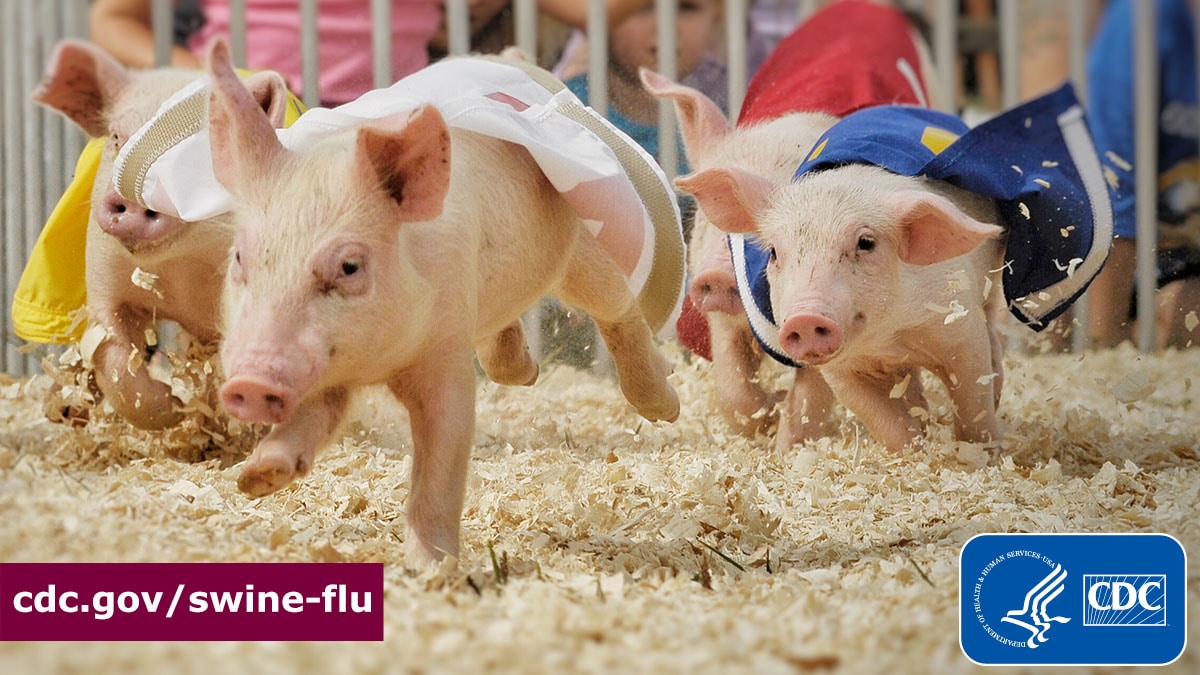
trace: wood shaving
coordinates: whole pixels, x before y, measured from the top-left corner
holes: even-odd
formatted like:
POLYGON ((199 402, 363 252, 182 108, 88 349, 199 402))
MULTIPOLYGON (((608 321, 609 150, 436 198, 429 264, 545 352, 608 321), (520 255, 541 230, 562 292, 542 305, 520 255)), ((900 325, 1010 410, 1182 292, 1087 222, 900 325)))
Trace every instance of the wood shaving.
POLYGON ((1114 152, 1110 150, 1105 152, 1105 156, 1108 160, 1119 168, 1125 171, 1132 171, 1133 167, 1129 162, 1114 152))
MULTIPOLYGON (((954 411, 944 386, 923 372, 925 438, 896 455, 872 440, 855 417, 838 406, 833 435, 777 452, 770 437, 744 439, 730 432, 713 409, 712 365, 665 344, 683 411, 675 424, 641 422, 610 378, 547 362, 532 388, 478 384, 476 436, 464 507, 461 560, 414 572, 401 568, 412 450, 406 412, 381 388, 356 399, 339 440, 319 456, 309 475, 277 494, 253 501, 237 492, 236 477, 255 435, 210 421, 203 425, 197 408, 178 429, 156 434, 133 430, 96 403, 85 428, 53 423, 43 413, 47 401, 82 400, 91 386, 80 357, 69 368, 48 357, 46 374, 26 380, 0 379, 0 555, 4 561, 385 561, 385 641, 377 643, 145 642, 0 643, 0 669, 7 673, 117 673, 204 672, 215 663, 234 675, 271 668, 298 673, 699 673, 985 673, 958 649, 958 559, 963 543, 982 532, 1163 532, 1177 538, 1188 551, 1200 550, 1200 459, 1194 383, 1180 374, 1200 372, 1200 349, 1141 355, 1128 343, 1112 350, 1074 354, 1030 354, 1014 348, 1004 355, 1005 387, 997 415, 1004 437, 989 445, 953 440, 954 411), (1128 405, 1096 381, 1154 383, 1157 388, 1128 405)), ((204 357, 193 352, 172 363, 174 376, 204 382, 204 357)), ((1200 650, 1190 649, 1155 673, 1200 673, 1200 650)), ((784 387, 793 374, 767 365, 759 375, 772 388, 784 387)), ((1200 584, 1187 585, 1188 614, 1200 612, 1200 584)), ((1200 622, 1188 622, 1189 642, 1200 640, 1200 622)))
POLYGON ((135 268, 131 277, 131 282, 136 286, 152 292, 159 298, 164 298, 163 294, 156 287, 159 278, 156 274, 144 271, 140 268, 135 268))
POLYGON ((1037 178, 1033 180, 1037 184, 1045 188, 1050 188, 1051 186, 1049 182, 1041 178, 1037 178))

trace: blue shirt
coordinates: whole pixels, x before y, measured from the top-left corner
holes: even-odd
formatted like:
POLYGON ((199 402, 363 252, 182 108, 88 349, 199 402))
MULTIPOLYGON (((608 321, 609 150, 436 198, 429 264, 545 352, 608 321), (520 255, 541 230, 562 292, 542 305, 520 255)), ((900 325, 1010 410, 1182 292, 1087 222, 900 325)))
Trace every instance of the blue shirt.
MULTIPOLYGON (((1158 62, 1161 70, 1158 115, 1158 220, 1167 227, 1182 224, 1187 215, 1200 216, 1200 121, 1197 94, 1196 40, 1194 18, 1186 0, 1157 0, 1158 62)), ((1135 154, 1133 47, 1134 2, 1130 0, 1110 0, 1097 29, 1088 57, 1088 116, 1102 163, 1117 178, 1117 189, 1113 197, 1114 231, 1117 236, 1133 238, 1136 233, 1135 196, 1135 177, 1131 167, 1135 154)))

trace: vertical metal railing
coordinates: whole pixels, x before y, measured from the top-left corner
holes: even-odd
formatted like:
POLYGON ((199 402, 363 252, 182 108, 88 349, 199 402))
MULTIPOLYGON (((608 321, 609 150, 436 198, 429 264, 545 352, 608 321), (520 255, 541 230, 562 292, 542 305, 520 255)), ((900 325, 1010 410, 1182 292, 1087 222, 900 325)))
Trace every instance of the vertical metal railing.
MULTIPOLYGON (((27 353, 12 331, 11 302, 25 261, 47 215, 65 188, 84 138, 70 122, 31 103, 29 99, 55 43, 64 36, 86 37, 89 0, 3 0, 0 4, 0 206, 0 291, 3 295, 1 371, 21 376, 38 370, 37 355, 27 353)), ((1138 246, 1137 278, 1155 279, 1155 202, 1154 193, 1156 117, 1155 4, 1139 1, 1136 6, 1137 90, 1130 93, 1137 100, 1138 246)), ((931 44, 937 75, 947 88, 946 109, 955 109, 957 97, 958 11, 956 0, 933 0, 925 4, 932 27, 931 44)), ((727 0, 725 33, 729 71, 728 111, 735 118, 746 86, 747 17, 750 0, 727 0)), ((996 0, 1005 106, 1019 102, 1019 0, 996 0)), ((604 0, 589 0, 588 28, 591 105, 599 111, 607 111, 607 15, 604 0)), ((317 45, 321 41, 316 18, 320 0, 295 0, 302 19, 303 83, 309 105, 319 103, 317 45)), ((369 0, 375 29, 372 37, 374 84, 381 87, 392 81, 390 15, 393 8, 389 0, 369 0)), ((1072 75, 1081 98, 1086 97, 1084 65, 1091 18, 1084 3, 1067 0, 1072 75)), ((660 73, 675 77, 676 2, 659 0, 655 11, 659 21, 660 73)), ((535 0, 514 0, 515 42, 530 56, 538 55, 538 10, 535 0)), ((173 37, 172 0, 151 0, 157 63, 168 63, 173 37)), ((471 51, 467 0, 448 0, 446 11, 451 54, 471 51)), ((660 109, 660 158, 668 174, 674 175, 677 162, 673 108, 664 104, 660 109)), ((233 20, 230 41, 236 63, 246 64, 245 0, 230 0, 233 20)), ((1154 283, 1139 283, 1138 316, 1154 317, 1154 283)), ((1137 346, 1145 352, 1155 347, 1154 321, 1138 321, 1137 346)), ((804 18, 819 4, 811 0, 794 0, 797 18, 804 18)), ((1078 320, 1074 342, 1077 349, 1086 345, 1085 320, 1078 320)))

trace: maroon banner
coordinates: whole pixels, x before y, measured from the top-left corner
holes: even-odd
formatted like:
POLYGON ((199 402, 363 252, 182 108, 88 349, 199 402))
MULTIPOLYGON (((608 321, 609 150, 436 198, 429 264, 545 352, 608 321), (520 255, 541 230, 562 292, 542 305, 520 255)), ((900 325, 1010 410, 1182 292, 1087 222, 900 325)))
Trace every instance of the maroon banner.
POLYGON ((288 641, 379 641, 383 639, 383 563, 0 563, 0 640, 55 641, 206 641, 255 640, 288 641))

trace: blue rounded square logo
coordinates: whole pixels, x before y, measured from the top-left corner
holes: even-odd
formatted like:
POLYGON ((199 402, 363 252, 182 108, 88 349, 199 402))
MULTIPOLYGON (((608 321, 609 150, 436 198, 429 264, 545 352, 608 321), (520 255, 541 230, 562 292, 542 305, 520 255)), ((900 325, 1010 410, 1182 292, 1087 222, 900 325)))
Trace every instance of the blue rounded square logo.
POLYGON ((1186 552, 1175 538, 1161 534, 983 534, 965 543, 960 556, 960 644, 966 657, 982 665, 1162 665, 1176 660, 1186 645, 1186 552))

